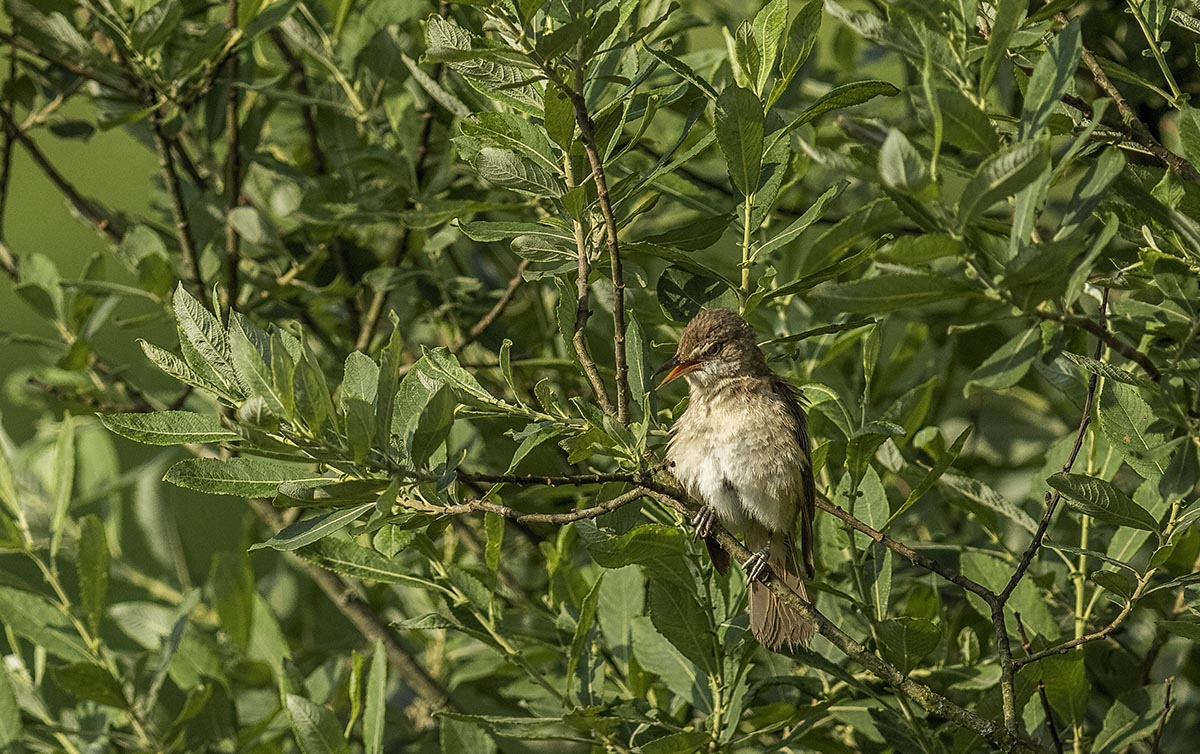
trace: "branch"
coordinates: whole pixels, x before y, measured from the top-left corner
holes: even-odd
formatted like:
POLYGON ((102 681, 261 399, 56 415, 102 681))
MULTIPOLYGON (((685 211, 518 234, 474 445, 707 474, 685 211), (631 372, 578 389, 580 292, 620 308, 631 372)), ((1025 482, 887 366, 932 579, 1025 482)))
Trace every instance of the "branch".
MULTIPOLYGON (((14 137, 8 128, 1 128, 3 140, 0 144, 0 266, 6 274, 16 280, 19 276, 18 262, 4 243, 5 235, 5 220, 9 193, 13 156, 14 137)), ((17 56, 14 48, 10 49, 8 79, 13 82, 17 75, 17 56)), ((14 104, 11 98, 8 104, 10 112, 14 104)))
POLYGON ((469 344, 473 342, 494 323, 512 301, 517 291, 524 281, 523 275, 529 264, 529 260, 522 260, 517 267, 505 290, 491 309, 480 318, 461 339, 450 348, 450 352, 456 355, 462 352, 469 344))
POLYGON ((1174 680, 1173 676, 1164 679, 1164 701, 1162 710, 1155 730, 1152 739, 1150 754, 1159 754, 1162 738, 1167 720, 1173 708, 1173 700, 1172 696, 1174 680))
MULTIPOLYGON (((591 315, 589 300, 590 294, 589 281, 592 265, 583 225, 581 219, 573 219, 573 227, 577 260, 576 295, 577 299, 576 312, 572 342, 577 357, 592 391, 604 413, 611 416, 616 415, 616 410, 612 403, 598 369, 588 347, 586 336, 586 324, 591 315)), ((574 189, 577 185, 569 154, 564 156, 564 168, 568 189, 574 189)))
POLYGON ((207 308, 209 304, 208 292, 200 269, 199 257, 191 231, 190 221, 170 144, 163 133, 161 114, 156 110, 151 117, 152 131, 163 181, 167 191, 184 269, 195 295, 207 308))
MULTIPOLYGON (((1097 85, 1116 105, 1124 123, 1128 127, 1131 137, 1172 170, 1194 183, 1200 183, 1200 172, 1186 159, 1168 150, 1156 140, 1149 130, 1141 121, 1099 64, 1094 54, 1087 46, 1082 45, 1082 59, 1097 85)), ((1066 15, 1059 13, 1056 18, 1062 23, 1067 23, 1066 15)))
POLYGON ((934 573, 968 591, 977 595, 990 605, 996 601, 996 594, 984 586, 931 559, 892 539, 885 534, 875 529, 820 495, 815 502, 818 508, 834 516, 857 531, 865 535, 877 543, 910 561, 914 565, 934 573))
POLYGON ((471 500, 458 505, 435 508, 434 512, 445 515, 456 515, 478 511, 489 512, 522 523, 541 523, 563 525, 582 520, 595 518, 618 509, 649 494, 653 494, 651 490, 641 487, 635 488, 594 506, 557 514, 545 513, 527 513, 494 503, 482 500, 471 500))
MULTIPOLYGON (((222 293, 222 315, 227 319, 236 306, 239 286, 240 246, 241 238, 229 220, 229 215, 239 206, 241 195, 242 166, 241 161, 240 131, 238 121, 240 106, 240 92, 238 85, 240 55, 231 52, 225 64, 228 87, 225 116, 227 150, 224 175, 224 189, 227 195, 225 227, 225 287, 222 293)), ((231 35, 236 33, 238 24, 239 0, 227 0, 226 28, 231 35)))
MULTIPOLYGON (((1029 567, 1042 542, 1061 497, 1060 493, 1056 490, 1046 494, 1044 511, 1033 538, 1023 553, 1016 569, 1003 590, 998 594, 1001 604, 1008 600, 1029 567)), ((1082 446, 1090 421, 1091 411, 1098 385, 1098 374, 1092 373, 1089 378, 1085 402, 1072 449, 1067 460, 1062 467, 1062 472, 1070 472, 1082 446)), ((1109 289, 1104 287, 1097 323, 1093 323, 1101 336, 1107 332, 1107 309, 1109 297, 1109 289)), ((1092 357, 1099 362, 1103 354, 1104 338, 1099 337, 1092 357)))
MULTIPOLYGON (((289 559, 315 583, 345 617, 352 622, 367 642, 381 641, 389 662, 399 673, 402 680, 428 705, 429 709, 408 708, 410 719, 419 728, 428 728, 432 723, 432 712, 450 705, 449 693, 398 641, 394 633, 357 594, 353 588, 339 576, 289 553, 289 559)), ((284 528, 284 522, 280 514, 268 500, 252 500, 252 508, 261 520, 276 534, 284 528)))
MULTIPOLYGON (((1037 686, 1038 695, 1043 709, 1049 731, 1058 754, 1063 754, 1064 746, 1053 715, 1053 711, 1048 698, 1043 680, 1039 680, 1037 686)), ((1019 613, 1014 613, 1023 648, 1027 655, 1031 653, 1031 645, 1022 619, 1019 613)))
POLYGON ((1136 348, 1124 342, 1114 333, 1109 331, 1092 320, 1067 314, 1062 314, 1038 309, 1033 313, 1041 318, 1075 326, 1083 329, 1102 340, 1107 345, 1115 351, 1141 367, 1151 380, 1158 382, 1161 378, 1161 373, 1147 355, 1136 348))
MULTIPOLYGON (((580 138, 588 158, 602 216, 604 220, 605 233, 615 294, 613 309, 614 335, 614 360, 616 376, 616 418, 622 423, 629 423, 629 388, 627 354, 625 338, 627 326, 625 307, 625 284, 619 246, 617 221, 611 205, 604 168, 597 147, 593 125, 583 94, 584 83, 582 61, 576 64, 575 88, 562 87, 573 104, 576 122, 580 130, 580 138)), ((553 69, 544 63, 543 67, 550 73, 553 69)))
POLYGON ((11 111, 0 105, 0 124, 9 135, 9 138, 21 144, 33 160, 55 187, 65 196, 76 212, 90 223, 111 241, 118 244, 124 235, 124 227, 115 219, 110 217, 91 200, 84 197, 53 165, 37 145, 21 129, 15 120, 11 111))
MULTIPOLYGON (((1004 752, 1040 752, 1045 751, 1035 743, 1022 736, 1012 734, 996 723, 958 705, 924 685, 914 681, 895 667, 871 652, 818 611, 814 606, 791 589, 769 568, 765 579, 767 587, 792 609, 804 618, 816 624, 818 632, 845 655, 932 714, 946 719, 981 736, 1004 752)), ((750 551, 718 524, 712 531, 712 536, 733 559, 743 563, 751 557, 750 551)), ((695 513, 696 507, 694 503, 676 495, 653 493, 652 497, 689 519, 695 513)))

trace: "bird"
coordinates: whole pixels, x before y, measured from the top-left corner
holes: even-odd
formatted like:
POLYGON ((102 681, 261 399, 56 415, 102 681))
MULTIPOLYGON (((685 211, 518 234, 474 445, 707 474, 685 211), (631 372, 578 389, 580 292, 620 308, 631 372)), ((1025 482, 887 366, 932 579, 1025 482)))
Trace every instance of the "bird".
POLYGON ((701 309, 683 329, 674 357, 657 371, 665 374, 658 389, 683 376, 689 385, 689 404, 671 428, 666 457, 679 484, 703 506, 692 521, 697 537, 704 539, 718 571, 726 571, 729 558, 710 537, 715 520, 735 535, 741 535, 753 554, 745 565, 749 589, 748 608, 751 631, 760 644, 772 651, 809 645, 817 626, 788 607, 761 580, 770 567, 786 584, 807 600, 803 577, 814 578, 814 539, 815 489, 806 416, 797 390, 785 379, 771 372, 751 326, 738 313, 726 308, 701 309), (797 519, 799 527, 801 573, 794 542, 797 519))

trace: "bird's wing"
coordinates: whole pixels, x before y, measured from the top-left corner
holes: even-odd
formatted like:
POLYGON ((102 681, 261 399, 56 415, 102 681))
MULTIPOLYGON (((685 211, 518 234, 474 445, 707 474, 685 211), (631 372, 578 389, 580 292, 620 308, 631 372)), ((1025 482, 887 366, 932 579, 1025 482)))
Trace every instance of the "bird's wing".
POLYGON ((806 415, 802 406, 799 391, 785 379, 774 377, 772 381, 774 389, 784 402, 794 422, 796 439, 804 458, 800 470, 801 492, 802 498, 799 503, 801 522, 801 552, 804 568, 809 577, 813 577, 815 569, 814 556, 815 538, 813 528, 816 495, 811 456, 811 445, 808 433, 806 415))

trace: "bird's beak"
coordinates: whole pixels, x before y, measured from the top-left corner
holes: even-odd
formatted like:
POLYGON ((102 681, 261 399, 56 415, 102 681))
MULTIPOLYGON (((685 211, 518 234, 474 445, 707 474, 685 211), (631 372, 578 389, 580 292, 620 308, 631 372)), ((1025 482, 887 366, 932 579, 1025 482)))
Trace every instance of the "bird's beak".
POLYGON ((681 362, 676 358, 672 358, 657 369, 653 376, 656 377, 661 374, 666 373, 666 375, 656 387, 661 388, 681 376, 691 371, 699 366, 701 362, 681 362))

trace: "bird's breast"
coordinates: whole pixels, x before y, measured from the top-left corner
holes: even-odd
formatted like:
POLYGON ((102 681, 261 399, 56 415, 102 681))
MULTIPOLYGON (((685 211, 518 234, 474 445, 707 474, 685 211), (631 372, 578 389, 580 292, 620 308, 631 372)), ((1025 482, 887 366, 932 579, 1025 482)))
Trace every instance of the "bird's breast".
POLYGON ((675 475, 690 494, 714 508, 726 526, 736 531, 743 529, 748 519, 755 520, 774 531, 790 530, 795 516, 801 453, 786 406, 772 396, 741 392, 730 395, 696 396, 675 425, 667 455, 673 463, 675 475))

